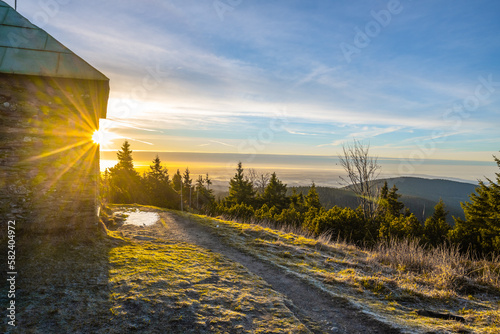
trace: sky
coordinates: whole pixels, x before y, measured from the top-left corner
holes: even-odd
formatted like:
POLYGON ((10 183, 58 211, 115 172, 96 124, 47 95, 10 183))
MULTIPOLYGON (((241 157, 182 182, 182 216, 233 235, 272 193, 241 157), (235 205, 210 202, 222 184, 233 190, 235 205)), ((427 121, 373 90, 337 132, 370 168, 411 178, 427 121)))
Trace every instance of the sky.
POLYGON ((355 139, 370 146, 370 152, 378 157, 421 162, 434 159, 488 161, 500 150, 500 1, 426 0, 341 1, 313 0, 158 0, 138 1, 18 0, 18 11, 110 78, 111 90, 107 120, 101 120, 101 128, 107 131, 108 144, 101 145, 101 151, 117 151, 126 138, 136 151, 304 155, 333 156, 340 154, 343 145, 355 139))

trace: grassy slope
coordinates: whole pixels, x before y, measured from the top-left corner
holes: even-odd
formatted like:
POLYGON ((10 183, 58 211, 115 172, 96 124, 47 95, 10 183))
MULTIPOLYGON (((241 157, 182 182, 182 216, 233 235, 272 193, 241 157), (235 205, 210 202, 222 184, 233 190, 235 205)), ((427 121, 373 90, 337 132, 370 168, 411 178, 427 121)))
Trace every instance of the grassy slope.
POLYGON ((411 273, 403 267, 395 268, 383 264, 385 258, 378 253, 363 251, 352 246, 307 238, 291 233, 286 233, 250 224, 241 224, 197 215, 198 222, 210 227, 230 245, 275 265, 317 287, 327 294, 344 297, 376 317, 414 332, 450 332, 498 333, 500 329, 500 283, 496 275, 496 281, 462 284, 455 282, 456 277, 448 274, 451 270, 445 262, 436 272, 411 273), (464 324, 459 322, 419 316, 416 311, 423 309, 444 313, 450 312, 462 316, 468 321, 464 324))
MULTIPOLYGON (((1 320, 0 332, 25 333, 122 333, 134 331, 153 333, 204 333, 221 332, 242 333, 251 330, 255 333, 283 332, 304 333, 309 332, 285 306, 283 297, 274 291, 260 278, 248 272, 244 267, 208 250, 190 244, 159 241, 155 242, 137 242, 125 240, 115 233, 115 239, 104 238, 85 243, 47 238, 39 243, 19 244, 18 249, 23 250, 18 260, 19 279, 16 299, 17 307, 17 327, 14 329, 1 320)), ((7 301, 2 293, 1 305, 6 305, 7 301)))
MULTIPOLYGON (((219 255, 190 244, 160 241, 152 242, 140 242, 125 240, 114 232, 108 232, 110 237, 84 242, 75 242, 48 238, 35 242, 23 243, 20 239, 17 246, 19 279, 16 299, 18 326, 12 333, 68 332, 118 333, 136 331, 182 333, 235 332, 285 332, 302 333, 308 332, 285 306, 283 297, 271 290, 265 282, 239 265, 219 255)), ((286 233, 249 224, 241 224, 200 216, 194 216, 200 223, 209 227, 230 245, 275 265, 317 287, 325 293, 343 297, 379 318, 415 332, 449 332, 498 333, 500 329, 500 282, 485 282, 482 286, 462 284, 468 289, 457 289, 454 280, 444 277, 437 281, 445 283, 436 285, 436 278, 427 273, 413 274, 404 268, 394 268, 383 264, 379 254, 360 250, 352 246, 309 239, 293 233, 286 233), (467 324, 418 316, 416 309, 427 309, 440 312, 451 312, 467 318, 467 324)), ((9 328, 4 320, 0 324, 0 332, 9 332, 9 328)), ((6 305, 6 293, 1 293, 0 305, 6 305)), ((7 289, 3 279, 2 292, 7 289)), ((445 275, 445 271, 434 276, 445 275)))

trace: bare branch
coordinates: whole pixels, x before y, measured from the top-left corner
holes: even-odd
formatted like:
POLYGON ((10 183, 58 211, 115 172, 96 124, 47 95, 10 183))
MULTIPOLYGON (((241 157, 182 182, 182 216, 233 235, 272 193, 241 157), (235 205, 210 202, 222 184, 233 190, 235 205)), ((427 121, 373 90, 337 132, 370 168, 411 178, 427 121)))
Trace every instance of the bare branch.
POLYGON ((248 178, 252 183, 254 187, 254 190, 258 193, 263 194, 266 187, 271 177, 271 174, 269 173, 258 174, 255 169, 248 169, 248 178))
POLYGON ((366 219, 373 219, 378 201, 376 199, 378 192, 373 181, 378 177, 380 166, 377 161, 377 157, 371 157, 369 154, 369 144, 365 145, 354 139, 352 145, 347 144, 343 145, 343 155, 339 156, 340 163, 347 173, 347 178, 341 177, 343 181, 350 184, 353 191, 357 196, 363 209, 364 214, 366 219))

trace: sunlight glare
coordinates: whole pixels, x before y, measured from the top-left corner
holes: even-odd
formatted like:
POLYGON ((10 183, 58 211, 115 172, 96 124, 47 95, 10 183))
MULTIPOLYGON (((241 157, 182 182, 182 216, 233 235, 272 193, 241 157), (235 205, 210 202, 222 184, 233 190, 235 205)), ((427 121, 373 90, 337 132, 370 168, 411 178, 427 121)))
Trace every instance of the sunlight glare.
POLYGON ((112 140, 114 136, 113 135, 113 134, 103 129, 99 129, 94 132, 92 136, 92 140, 93 140, 95 144, 102 146, 109 144, 112 140))

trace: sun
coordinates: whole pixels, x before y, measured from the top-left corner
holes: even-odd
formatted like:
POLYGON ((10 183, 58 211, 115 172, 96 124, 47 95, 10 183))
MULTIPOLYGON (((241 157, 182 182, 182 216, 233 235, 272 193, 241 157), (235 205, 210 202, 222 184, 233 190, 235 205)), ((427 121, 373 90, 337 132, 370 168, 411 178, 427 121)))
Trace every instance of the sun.
POLYGON ((106 145, 110 143, 114 137, 112 133, 107 131, 103 129, 98 129, 97 131, 96 129, 92 136, 92 139, 94 143, 99 145, 102 146, 106 145))

